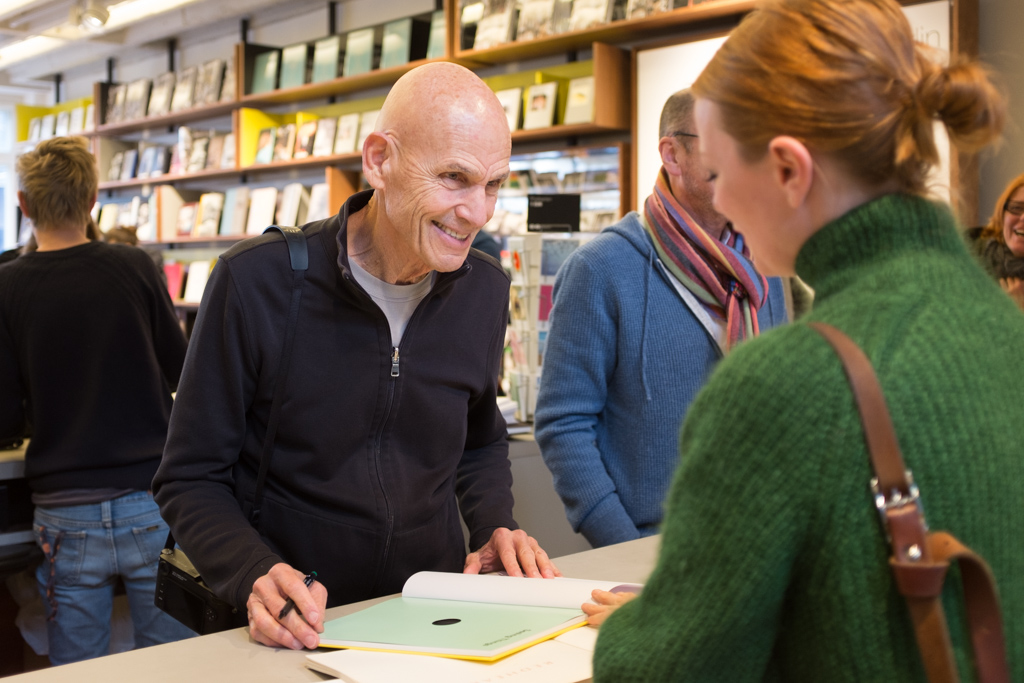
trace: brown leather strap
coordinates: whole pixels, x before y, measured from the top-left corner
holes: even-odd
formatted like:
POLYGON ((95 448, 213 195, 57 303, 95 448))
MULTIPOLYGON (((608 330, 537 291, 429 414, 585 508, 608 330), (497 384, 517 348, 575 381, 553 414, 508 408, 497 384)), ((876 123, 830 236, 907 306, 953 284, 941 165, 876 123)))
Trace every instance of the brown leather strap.
POLYGON ((928 533, 916 491, 908 475, 880 385, 869 360, 860 348, 841 331, 824 323, 814 322, 809 325, 827 340, 841 360, 857 404, 873 469, 878 480, 877 493, 883 496, 885 525, 892 547, 890 562, 898 588, 906 599, 926 673, 931 683, 958 683, 959 677, 941 601, 942 586, 951 560, 959 561, 976 665, 981 683, 1006 683, 1010 682, 997 594, 993 575, 984 560, 946 532, 928 533))

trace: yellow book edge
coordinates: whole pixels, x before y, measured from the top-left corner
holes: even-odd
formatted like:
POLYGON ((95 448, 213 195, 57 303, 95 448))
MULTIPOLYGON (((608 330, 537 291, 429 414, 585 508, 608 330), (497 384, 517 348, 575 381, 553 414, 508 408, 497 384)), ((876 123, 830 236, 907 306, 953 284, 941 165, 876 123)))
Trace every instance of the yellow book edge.
POLYGON ((467 655, 461 655, 415 650, 375 647, 322 644, 318 647, 333 649, 346 649, 421 655, 445 658, 484 662, 494 662, 526 649, 542 642, 553 639, 569 631, 588 625, 584 617, 583 620, 551 633, 544 635, 510 650, 491 656, 467 655))

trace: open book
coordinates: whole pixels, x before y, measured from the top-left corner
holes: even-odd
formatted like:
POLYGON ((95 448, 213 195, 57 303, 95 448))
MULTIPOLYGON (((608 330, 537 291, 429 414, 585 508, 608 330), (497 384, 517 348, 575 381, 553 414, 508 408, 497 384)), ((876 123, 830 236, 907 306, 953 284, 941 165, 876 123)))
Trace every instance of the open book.
POLYGON ((356 650, 342 650, 306 655, 308 668, 340 679, 348 683, 393 683, 397 681, 415 681, 419 683, 493 683, 497 681, 512 680, 522 683, 578 683, 592 678, 592 658, 598 630, 591 628, 578 628, 494 662, 486 662, 398 653, 356 650))
POLYGON ((419 572, 408 579, 403 588, 402 596, 326 623, 320 638, 320 646, 422 654, 485 661, 494 661, 584 624, 586 618, 579 605, 591 601, 592 589, 637 592, 640 587, 634 584, 566 578, 532 579, 492 575, 473 575, 431 572, 419 572))

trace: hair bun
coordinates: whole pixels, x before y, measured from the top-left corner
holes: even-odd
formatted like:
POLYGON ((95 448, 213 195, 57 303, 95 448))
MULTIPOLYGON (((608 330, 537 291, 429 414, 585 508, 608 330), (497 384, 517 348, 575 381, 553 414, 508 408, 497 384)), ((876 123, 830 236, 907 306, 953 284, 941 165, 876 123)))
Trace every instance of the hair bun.
POLYGON ((915 90, 919 105, 932 117, 937 117, 945 124, 951 137, 958 145, 967 149, 976 149, 990 143, 999 136, 1006 118, 1006 108, 1005 101, 991 80, 986 70, 976 62, 959 61, 945 67, 936 64, 923 57, 927 64, 915 90))

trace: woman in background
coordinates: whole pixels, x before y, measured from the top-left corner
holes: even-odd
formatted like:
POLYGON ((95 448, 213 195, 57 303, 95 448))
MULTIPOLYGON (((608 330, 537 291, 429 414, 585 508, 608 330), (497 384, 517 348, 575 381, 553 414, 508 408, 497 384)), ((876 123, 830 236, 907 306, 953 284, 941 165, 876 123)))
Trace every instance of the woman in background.
MULTIPOLYGON (((808 322, 825 321, 849 335, 870 358, 885 394, 905 461, 918 484, 931 528, 948 530, 988 560, 1000 588, 1012 679, 1024 681, 1024 466, 1018 433, 1024 421, 1024 370, 1014 345, 991 342, 1024 338, 1024 318, 969 255, 948 207, 926 197, 925 178, 938 159, 932 121, 941 120, 956 147, 974 149, 996 138, 1005 118, 1005 103, 979 66, 963 63, 941 68, 914 42, 909 24, 895 0, 766 0, 739 25, 693 86, 702 159, 715 179, 714 204, 746 237, 759 267, 768 275, 799 276, 815 290, 815 307, 804 318, 744 343, 720 363, 684 421, 680 464, 667 503, 659 561, 642 594, 613 612, 601 628, 594 658, 594 681, 924 681, 925 675, 908 610, 891 577, 889 547, 868 486, 873 475, 855 402, 838 357, 808 322)), ((972 666, 958 587, 948 581, 944 600, 961 671, 972 666)), ((612 606, 619 601, 599 593, 598 600, 612 606)))
POLYGON ((992 217, 987 225, 969 230, 967 236, 984 266, 1019 307, 1024 311, 1024 174, 1020 174, 1009 183, 997 201, 992 217))

